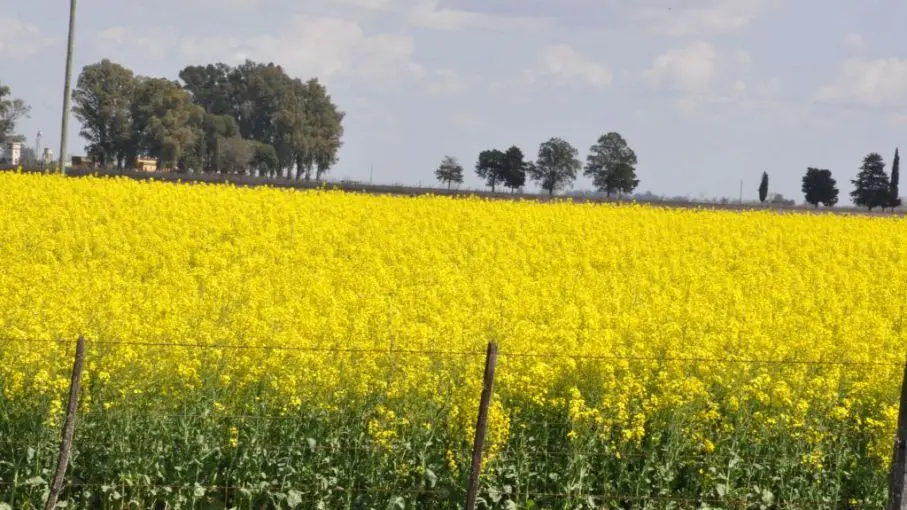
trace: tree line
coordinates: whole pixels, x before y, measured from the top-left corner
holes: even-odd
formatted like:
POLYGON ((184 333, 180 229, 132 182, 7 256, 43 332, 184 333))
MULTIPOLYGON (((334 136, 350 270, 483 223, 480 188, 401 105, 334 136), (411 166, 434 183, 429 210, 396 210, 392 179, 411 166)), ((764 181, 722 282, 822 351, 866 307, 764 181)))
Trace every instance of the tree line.
MULTIPOLYGON (((179 72, 180 82, 164 78, 139 76, 120 64, 105 59, 82 68, 72 95, 72 112, 82 125, 80 134, 88 143, 84 149, 99 167, 133 168, 139 159, 154 159, 158 169, 242 174, 252 170, 270 176, 295 173, 296 178, 319 179, 335 164, 342 142, 344 113, 337 108, 325 87, 315 78, 306 81, 288 76, 281 66, 248 61, 235 67, 221 63, 186 67, 179 72)), ((12 132, 13 127, 0 123, 0 141, 12 132)), ((19 117, 12 116, 12 124, 26 113, 18 106, 19 117)), ((0 89, 0 94, 8 94, 8 89, 0 89)), ((1 109, 0 118, 7 117, 1 109)))
MULTIPOLYGON (((139 76, 123 66, 106 60, 83 67, 72 95, 74 116, 82 123, 81 136, 87 140, 86 152, 102 167, 130 168, 140 158, 154 158, 160 168, 243 174, 252 170, 269 177, 294 174, 297 179, 320 179, 336 162, 341 143, 344 116, 317 78, 306 81, 288 76, 280 66, 249 61, 235 67, 220 63, 185 67, 179 74, 180 81, 139 76)), ((516 192, 531 179, 550 195, 571 187, 581 169, 606 196, 632 194, 639 183, 636 173, 637 156, 620 133, 610 132, 602 135, 590 148, 583 164, 575 147, 562 138, 552 138, 540 144, 535 159, 528 159, 519 147, 483 150, 478 154, 473 170, 494 192, 499 185, 516 192)), ((896 148, 889 175, 882 155, 874 151, 864 156, 850 194, 853 204, 870 209, 899 207, 899 152, 896 148)), ((807 205, 833 207, 840 200, 837 182, 829 169, 808 167, 802 178, 800 187, 807 205)), ((12 98, 10 88, 0 84, 0 145, 25 139, 14 131, 18 121, 29 115, 30 108, 22 99, 12 98)), ((463 183, 464 170, 455 157, 446 156, 434 173, 437 179, 448 186, 463 183)), ((769 199, 769 175, 763 171, 758 190, 760 203, 769 199)), ((772 203, 788 203, 776 193, 772 203)))
MULTIPOLYGON (((899 151, 896 147, 892 162, 890 175, 886 172, 884 159, 879 153, 871 152, 864 157, 856 177, 850 181, 855 187, 850 194, 853 204, 862 207, 867 207, 870 211, 875 207, 893 209, 901 205, 902 201, 899 196, 899 151)), ((801 190, 804 195, 804 202, 810 205, 832 207, 838 203, 839 190, 830 170, 812 167, 808 167, 801 180, 801 190)), ((763 172, 758 190, 760 203, 764 203, 768 195, 769 177, 767 172, 763 172)))
MULTIPOLYGON (((591 178, 596 189, 610 196, 615 193, 619 196, 632 193, 640 183, 636 175, 637 155, 618 132, 609 132, 602 135, 590 148, 584 165, 580 159, 578 150, 564 139, 555 137, 541 143, 535 161, 527 160, 519 147, 513 146, 505 150, 491 149, 480 151, 473 170, 494 192, 500 184, 514 192, 524 186, 528 178, 536 182, 541 189, 552 195, 556 192, 571 187, 580 169, 584 169, 582 174, 591 178)), ((462 184, 464 177, 464 169, 454 157, 445 156, 435 172, 436 179, 449 187, 453 184, 462 184)))

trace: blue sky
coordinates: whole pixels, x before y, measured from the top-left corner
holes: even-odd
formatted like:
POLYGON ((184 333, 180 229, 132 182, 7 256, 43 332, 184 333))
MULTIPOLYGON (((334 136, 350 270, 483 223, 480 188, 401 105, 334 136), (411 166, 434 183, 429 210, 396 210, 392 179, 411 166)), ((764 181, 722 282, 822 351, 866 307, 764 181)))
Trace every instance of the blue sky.
MULTIPOLYGON (((517 145, 533 156, 540 142, 557 135, 577 146, 583 158, 599 134, 620 131, 639 155, 639 190, 671 195, 736 197, 743 178, 745 198, 754 199, 762 170, 769 172, 772 191, 802 201, 798 183, 808 165, 831 169, 845 194, 864 154, 877 150, 889 161, 907 126, 907 61, 902 26, 907 4, 890 0, 867 2, 800 0, 646 0, 629 2, 608 0, 304 0, 159 0, 155 2, 82 1, 77 18, 75 71, 106 56, 142 74, 175 77, 183 66, 221 61, 238 64, 243 58, 280 63, 292 76, 321 78, 347 117, 345 143, 331 177, 367 180, 373 164, 375 181, 428 185, 443 155, 455 155, 468 170, 467 186, 481 186, 471 169, 479 150, 517 145)), ((58 1, 36 0, 11 4, 0 16, 0 80, 34 108, 19 130, 33 142, 36 131, 43 129, 45 144, 58 148, 68 8, 58 1)), ((83 153, 76 120, 72 119, 70 153, 83 153)), ((574 188, 591 189, 591 182, 580 177, 574 188)))

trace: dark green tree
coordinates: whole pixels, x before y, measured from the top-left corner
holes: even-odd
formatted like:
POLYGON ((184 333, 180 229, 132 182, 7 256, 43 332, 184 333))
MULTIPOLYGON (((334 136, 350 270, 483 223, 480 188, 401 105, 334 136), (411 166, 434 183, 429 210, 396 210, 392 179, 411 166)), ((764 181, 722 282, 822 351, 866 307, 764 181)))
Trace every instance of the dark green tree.
POLYGON ((529 163, 525 161, 524 153, 516 146, 511 146, 504 154, 503 182, 505 187, 509 188, 514 192, 525 185, 527 170, 529 167, 529 163))
POLYGON ((578 151, 570 143, 563 139, 555 137, 540 144, 536 164, 529 169, 530 177, 539 183, 540 187, 552 196, 555 192, 571 186, 576 177, 577 172, 582 168, 582 164, 578 157, 578 151))
POLYGON ((230 75, 233 70, 230 66, 221 63, 202 66, 189 66, 180 71, 179 77, 184 83, 185 88, 191 93, 195 103, 205 109, 207 113, 215 115, 228 115, 235 118, 238 106, 230 79, 230 75))
POLYGON ((231 115, 204 114, 202 122, 201 130, 196 149, 196 154, 201 162, 200 165, 204 172, 214 172, 218 171, 218 144, 221 139, 228 139, 239 136, 239 127, 235 120, 231 115))
POLYGON ((4 145, 8 142, 17 141, 21 141, 21 137, 15 136, 15 130, 17 122, 23 118, 27 118, 31 108, 22 100, 10 97, 11 91, 9 87, 0 84, 0 145, 4 145))
POLYGON ((825 169, 821 169, 809 167, 804 175, 802 179, 802 189, 806 203, 817 207, 821 204, 827 207, 834 206, 838 200, 839 191, 836 185, 836 181, 832 176, 831 170, 825 169))
POLYGON ((896 148, 891 171, 889 191, 889 202, 887 205, 892 208, 897 207, 901 205, 901 200, 899 197, 899 153, 897 148, 896 148))
POLYGON ((885 165, 881 155, 873 152, 865 156, 856 179, 851 181, 855 189, 850 193, 854 203, 859 206, 866 206, 870 211, 875 207, 884 207, 890 200, 890 180, 884 169, 885 165))
POLYGON ((106 58, 99 62, 85 66, 80 73, 76 87, 72 93, 72 112, 82 125, 80 135, 89 142, 85 149, 88 154, 95 157, 99 166, 104 167, 113 164, 122 169, 127 163, 132 135, 132 108, 136 90, 137 80, 131 70, 106 58))
POLYGON ((280 161, 276 149, 272 146, 268 144, 257 142, 251 142, 253 145, 253 153, 251 163, 261 174, 266 174, 271 175, 279 169, 280 161))
POLYGON ((597 190, 605 192, 609 198, 615 191, 620 197, 625 193, 632 193, 639 184, 636 174, 637 155, 628 145, 625 139, 618 132, 610 132, 601 136, 591 148, 587 158, 584 175, 592 179, 597 190))
POLYGON ((220 64, 186 67, 179 74, 195 103, 214 115, 229 115, 236 121, 241 137, 274 147, 279 162, 277 168, 265 170, 270 176, 296 167, 296 178, 319 179, 336 163, 344 132, 342 124, 345 114, 339 110, 324 86, 316 78, 305 81, 292 78, 278 65, 248 61, 236 67, 220 64))
POLYGON ((442 183, 446 183, 449 190, 452 183, 460 184, 463 182, 464 172, 463 168, 454 157, 449 156, 445 156, 440 165, 435 171, 436 178, 442 183))
POLYGON ((760 203, 764 203, 767 199, 769 186, 769 178, 767 172, 763 172, 758 190, 760 203))
POLYGON ((479 155, 475 167, 475 171, 478 176, 485 180, 486 185, 491 187, 493 193, 497 185, 504 182, 504 172, 506 165, 505 161, 506 157, 504 153, 496 149, 482 151, 479 155))
POLYGON ((158 168, 184 168, 186 157, 197 150, 199 138, 202 134, 202 125, 204 118, 204 110, 192 102, 191 95, 176 82, 161 78, 139 78, 131 111, 132 119, 132 151, 130 162, 138 155, 145 155, 158 159, 158 168))
POLYGON ((255 142, 244 139, 238 136, 228 138, 223 138, 218 141, 218 160, 217 165, 221 173, 234 174, 244 174, 252 164, 255 156, 255 142))
MULTIPOLYGON (((305 85, 306 92, 303 103, 301 121, 304 127, 310 134, 308 143, 304 145, 305 150, 311 151, 311 159, 314 163, 317 181, 337 162, 337 154, 342 145, 342 138, 344 131, 342 122, 346 114, 339 110, 332 100, 325 87, 316 79, 310 79, 305 85)), ((303 147, 296 147, 297 152, 303 147)))

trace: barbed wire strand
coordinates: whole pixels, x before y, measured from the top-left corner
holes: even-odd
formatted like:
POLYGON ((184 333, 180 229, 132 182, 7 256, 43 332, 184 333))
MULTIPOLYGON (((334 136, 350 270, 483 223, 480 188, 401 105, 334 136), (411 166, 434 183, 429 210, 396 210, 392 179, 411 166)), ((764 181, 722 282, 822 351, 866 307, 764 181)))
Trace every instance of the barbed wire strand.
MULTIPOLYGON (((623 355, 593 355, 562 353, 536 353, 499 351, 498 356, 502 358, 557 359, 612 361, 642 361, 680 363, 708 363, 790 365, 903 367, 905 362, 868 361, 850 360, 819 360, 704 357, 700 356, 645 356, 623 355)), ((127 346, 237 350, 266 350, 329 354, 376 354, 399 355, 451 356, 466 356, 485 357, 485 351, 379 348, 311 347, 261 344, 233 344, 139 341, 90 341, 87 346, 127 346)), ((5 338, 3 340, 13 342, 36 343, 75 344, 73 340, 5 338)))

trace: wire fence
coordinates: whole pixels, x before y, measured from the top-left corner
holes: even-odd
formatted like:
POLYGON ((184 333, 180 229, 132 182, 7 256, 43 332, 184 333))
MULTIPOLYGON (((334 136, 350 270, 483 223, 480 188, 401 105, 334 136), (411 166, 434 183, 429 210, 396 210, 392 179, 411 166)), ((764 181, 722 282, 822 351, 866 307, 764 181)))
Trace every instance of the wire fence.
MULTIPOLYGON (((725 364, 845 366, 868 367, 905 367, 906 362, 835 359, 831 360, 816 359, 731 357, 684 356, 666 355, 658 356, 648 355, 644 356, 626 355, 531 352, 511 352, 503 350, 496 354, 501 358, 590 360, 595 361, 644 361, 675 363, 702 364, 710 363, 725 364)), ((318 354, 358 354, 405 355, 439 357, 450 357, 461 356, 481 358, 486 356, 485 350, 456 350, 399 348, 391 345, 381 348, 318 347, 269 344, 196 343, 192 342, 118 340, 116 341, 91 341, 89 345, 94 346, 179 348, 196 349, 258 351, 282 351, 318 354)), ((0 337, 0 342, 15 342, 39 344, 53 344, 76 345, 74 340, 24 338, 20 337, 0 337)))
MULTIPOLYGON (((903 369, 907 375, 905 362, 857 359, 813 359, 790 357, 766 358, 729 354, 721 356, 675 355, 586 354, 566 352, 527 352, 500 350, 495 346, 495 358, 522 360, 559 360, 696 365, 721 364, 732 365, 772 365, 815 368, 836 367, 856 370, 903 369)), ((331 346, 302 346, 252 343, 184 342, 146 340, 101 340, 86 342, 91 348, 140 347, 158 349, 291 352, 327 356, 353 355, 372 356, 417 356, 433 358, 469 358, 477 362, 485 358, 487 373, 482 387, 490 392, 493 384, 494 372, 491 350, 449 349, 417 349, 388 347, 370 348, 331 346), (489 381, 488 363, 493 365, 489 381)), ((623 507, 644 504, 673 504, 675 508, 697 507, 714 504, 737 508, 752 508, 755 500, 703 495, 664 495, 571 491, 534 490, 525 488, 516 491, 519 497, 563 501, 582 500, 601 508, 623 507)), ((548 445, 534 445, 531 451, 532 458, 594 459, 609 458, 629 462, 639 461, 663 464, 667 461, 695 465, 708 463, 709 455, 701 452, 609 451, 605 448, 553 448, 548 445)), ((122 483, 131 490, 200 490, 204 492, 258 491, 285 491, 295 487, 279 483, 261 482, 233 484, 205 483, 157 483, 115 480, 105 483, 70 478, 65 485, 67 490, 110 488, 122 483)), ((305 444, 265 437, 244 439, 244 447, 265 450, 276 456, 281 451, 316 454, 342 453, 372 455, 387 455, 390 449, 379 444, 305 444)), ((154 420, 207 420, 215 417, 222 422, 240 424, 247 421, 292 422, 299 419, 298 415, 219 413, 157 413, 154 420)), ((895 453, 890 472, 889 505, 901 504, 904 487, 897 482, 906 478, 907 468, 903 452, 905 443, 905 410, 902 404, 896 437, 892 438, 895 453)), ((352 494, 432 495, 443 499, 452 497, 450 488, 379 487, 350 485, 330 488, 328 492, 352 494)), ((0 437, 0 451, 42 448, 50 452, 59 445, 59 437, 46 436, 41 438, 0 437)), ((156 435, 153 429, 129 436, 136 444, 118 447, 135 454, 147 450, 147 443, 169 443, 172 449, 180 448, 173 439, 156 435)), ((776 451, 750 451, 745 454, 718 452, 731 462, 759 462, 774 466, 780 461, 776 451)), ((838 502, 820 499, 783 498, 772 502, 770 508, 840 507, 838 502)), ((0 337, 0 346, 13 344, 54 345, 67 348, 77 344, 72 339, 0 337)), ((74 443, 77 453, 112 447, 110 441, 77 435, 74 443)), ((476 441, 472 452, 475 470, 476 458, 481 466, 484 449, 478 436, 484 437, 487 427, 480 418, 475 431, 476 441)), ((877 508, 878 503, 855 500, 843 503, 846 508, 877 508)), ((487 498, 488 492, 481 493, 477 476, 475 487, 471 482, 466 491, 471 495, 482 494, 487 498)), ((517 447, 497 452, 502 457, 521 455, 517 447)), ((0 487, 23 486, 23 482, 0 479, 0 487)), ((478 413, 488 412, 488 402, 483 398, 478 413)), ((888 506, 892 509, 903 510, 901 506, 888 506)), ((61 457, 64 467, 69 461, 61 457)), ((902 384, 902 401, 905 389, 902 384)))

